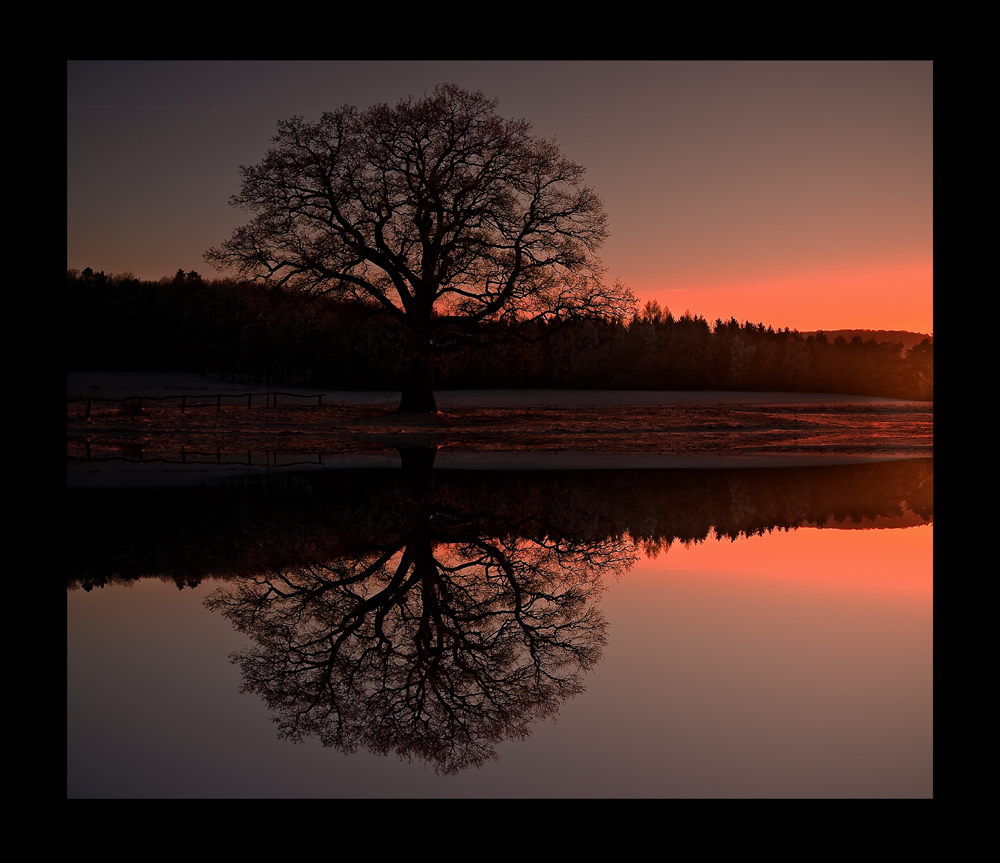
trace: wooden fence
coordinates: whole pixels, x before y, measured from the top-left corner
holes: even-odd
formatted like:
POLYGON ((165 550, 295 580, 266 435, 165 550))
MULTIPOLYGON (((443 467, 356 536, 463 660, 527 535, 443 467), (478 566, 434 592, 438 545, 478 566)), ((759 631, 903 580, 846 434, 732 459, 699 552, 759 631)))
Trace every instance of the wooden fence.
MULTIPOLYGON (((245 398, 247 410, 252 409, 254 399, 265 398, 265 408, 277 408, 279 395, 288 399, 317 399, 317 405, 322 406, 323 394, 302 394, 268 390, 264 392, 201 394, 188 394, 168 396, 133 396, 121 398, 99 397, 76 397, 67 400, 67 406, 86 403, 85 418, 90 418, 93 405, 100 402, 120 405, 131 413, 138 414, 142 412, 144 402, 179 402, 180 412, 184 413, 189 409, 215 406, 216 410, 220 412, 226 398, 226 406, 241 404, 245 398)), ((297 403, 285 402, 284 406, 297 403)))
POLYGON ((241 453, 223 451, 218 446, 214 451, 196 450, 183 446, 171 453, 162 451, 144 452, 141 446, 118 448, 117 454, 108 454, 107 450, 97 454, 92 451, 90 440, 78 440, 69 442, 67 456, 72 461, 90 463, 113 462, 137 464, 164 464, 194 466, 202 465, 264 467, 269 469, 308 465, 324 465, 324 452, 284 452, 272 450, 247 451, 244 458, 241 453))

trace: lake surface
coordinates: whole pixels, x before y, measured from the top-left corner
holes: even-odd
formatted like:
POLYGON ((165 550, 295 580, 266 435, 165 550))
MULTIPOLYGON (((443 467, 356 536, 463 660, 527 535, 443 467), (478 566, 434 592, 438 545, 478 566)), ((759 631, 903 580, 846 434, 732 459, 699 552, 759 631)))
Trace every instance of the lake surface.
POLYGON ((229 478, 189 488, 70 489, 71 554, 68 597, 68 797, 930 797, 933 793, 933 461, 924 459, 828 467, 721 470, 440 471, 418 453, 404 458, 404 469, 314 471, 229 478))

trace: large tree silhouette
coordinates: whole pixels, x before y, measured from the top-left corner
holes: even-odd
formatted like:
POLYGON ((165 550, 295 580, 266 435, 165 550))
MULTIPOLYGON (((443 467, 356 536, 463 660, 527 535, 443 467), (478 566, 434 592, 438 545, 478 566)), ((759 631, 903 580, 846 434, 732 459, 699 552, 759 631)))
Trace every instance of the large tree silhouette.
POLYGON ((528 121, 501 118, 496 112, 497 101, 452 85, 439 85, 430 97, 401 100, 394 108, 381 103, 363 111, 347 105, 311 124, 299 116, 279 123, 273 146, 259 165, 241 168, 242 187, 231 203, 254 217, 228 240, 204 255, 219 269, 233 268, 240 275, 302 290, 328 293, 381 308, 400 325, 400 357, 405 373, 400 411, 436 411, 433 384, 436 357, 472 335, 483 322, 621 317, 635 306, 631 291, 619 284, 605 285, 603 268, 596 254, 608 234, 602 200, 583 181, 585 168, 563 157, 556 143, 533 137, 528 121))

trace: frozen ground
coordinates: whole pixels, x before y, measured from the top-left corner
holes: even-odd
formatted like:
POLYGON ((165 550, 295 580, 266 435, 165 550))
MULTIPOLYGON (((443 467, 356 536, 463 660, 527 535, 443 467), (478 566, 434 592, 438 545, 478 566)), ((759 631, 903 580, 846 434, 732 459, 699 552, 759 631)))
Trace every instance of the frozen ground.
POLYGON ((115 485, 194 482, 216 476, 297 467, 305 469, 357 466, 398 466, 400 447, 437 447, 436 469, 546 469, 788 466, 932 456, 933 403, 822 394, 727 392, 494 390, 437 392, 440 415, 409 417, 397 415, 398 393, 278 388, 278 392, 323 396, 321 407, 314 401, 289 399, 268 410, 259 396, 252 410, 239 396, 268 390, 184 373, 68 373, 68 399, 117 399, 140 395, 147 398, 141 415, 130 416, 113 403, 94 401, 90 417, 85 417, 85 401, 68 405, 68 476, 70 485, 115 485), (229 397, 221 410, 215 410, 218 395, 229 397), (186 412, 180 413, 180 395, 188 396, 186 412))

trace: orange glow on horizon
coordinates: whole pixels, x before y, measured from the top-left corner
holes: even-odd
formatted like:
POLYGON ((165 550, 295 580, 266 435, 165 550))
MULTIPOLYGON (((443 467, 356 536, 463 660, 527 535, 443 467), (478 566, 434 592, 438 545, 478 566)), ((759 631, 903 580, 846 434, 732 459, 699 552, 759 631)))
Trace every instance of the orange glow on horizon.
POLYGON ((648 300, 655 300, 678 318, 686 311, 705 318, 711 326, 720 317, 724 322, 734 317, 739 321, 801 331, 849 329, 894 330, 933 333, 933 261, 929 259, 884 264, 879 263, 856 267, 831 267, 767 278, 721 279, 683 284, 631 284, 642 308, 648 300))

